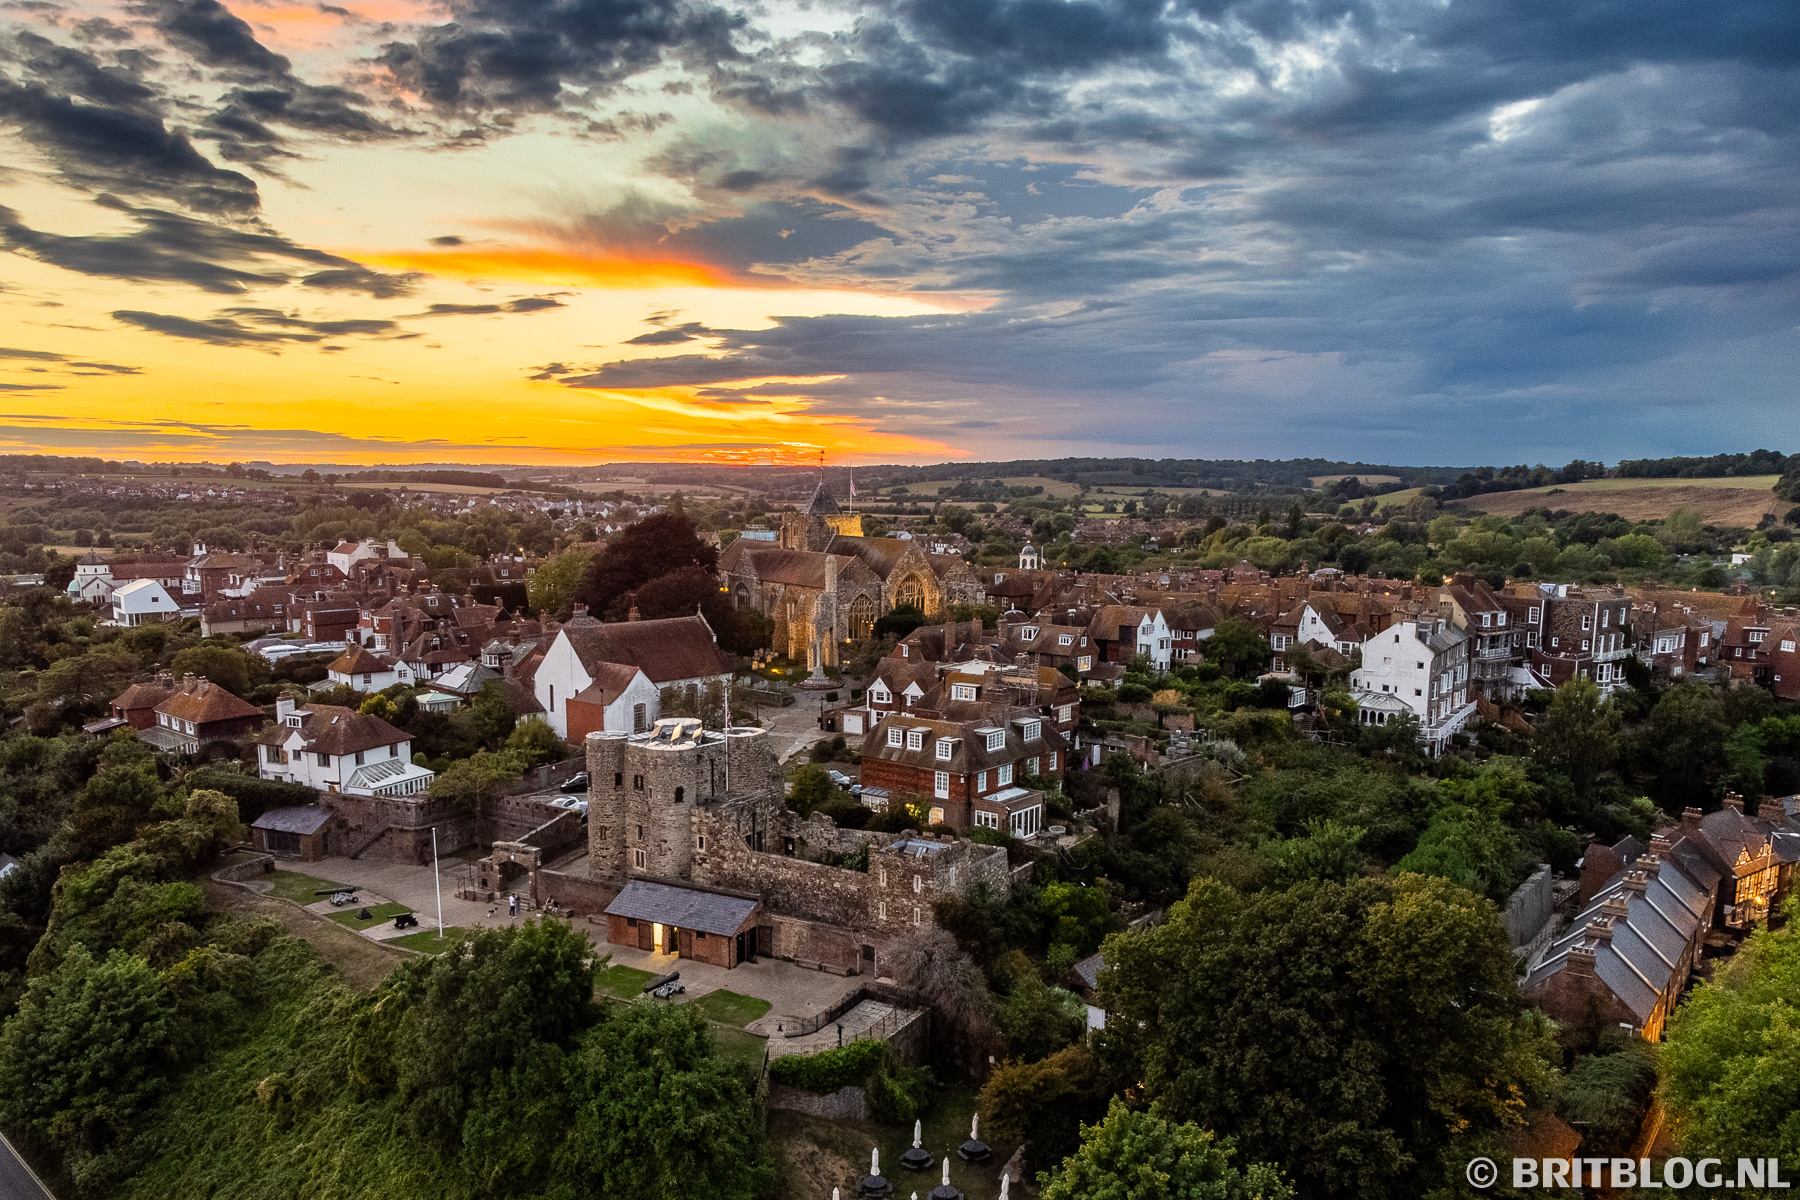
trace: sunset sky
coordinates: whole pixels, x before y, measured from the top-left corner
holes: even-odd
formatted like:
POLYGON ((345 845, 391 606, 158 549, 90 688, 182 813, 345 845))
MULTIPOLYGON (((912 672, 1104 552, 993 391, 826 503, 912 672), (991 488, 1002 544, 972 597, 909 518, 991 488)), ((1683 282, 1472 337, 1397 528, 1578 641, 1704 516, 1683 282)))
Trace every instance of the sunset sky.
POLYGON ((718 5, 704 0, 4 0, 0 29, 0 450, 214 461, 587 463, 635 459, 922 461, 1101 454, 1477 463, 1799 448, 1800 6, 1789 0, 1168 0, 787 0, 718 5))

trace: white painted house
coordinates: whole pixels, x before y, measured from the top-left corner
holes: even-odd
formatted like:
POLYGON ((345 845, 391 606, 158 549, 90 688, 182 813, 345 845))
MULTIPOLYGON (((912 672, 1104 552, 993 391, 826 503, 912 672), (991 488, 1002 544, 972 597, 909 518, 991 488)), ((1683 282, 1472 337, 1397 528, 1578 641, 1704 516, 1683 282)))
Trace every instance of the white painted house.
POLYGON ((310 704, 299 706, 284 697, 276 702, 276 720, 258 736, 258 765, 260 778, 300 784, 322 791, 371 796, 400 797, 426 794, 436 773, 411 762, 410 735, 375 716, 341 706, 310 704))
POLYGON ((108 623, 117 626, 135 626, 171 621, 180 616, 180 605, 160 582, 149 579, 140 579, 114 587, 110 599, 111 616, 108 623))
POLYGON ((1450 737, 1466 726, 1476 707, 1469 694, 1469 637, 1441 618, 1422 617, 1397 623, 1361 644, 1362 666, 1351 674, 1352 691, 1360 706, 1360 718, 1364 724, 1383 724, 1404 713, 1418 719, 1420 741, 1434 753, 1440 752, 1450 737))
POLYGON ((645 704, 645 729, 660 716, 660 690, 671 686, 701 688, 714 681, 728 687, 732 674, 705 619, 698 616, 604 624, 591 618, 577 617, 560 628, 533 675, 533 693, 553 729, 566 740, 571 737, 568 707, 571 698, 612 709, 629 694, 646 698, 629 700, 631 705, 645 704), (642 674, 655 699, 651 700, 640 685, 617 668, 631 668, 642 674), (601 693, 588 693, 598 684, 601 693))

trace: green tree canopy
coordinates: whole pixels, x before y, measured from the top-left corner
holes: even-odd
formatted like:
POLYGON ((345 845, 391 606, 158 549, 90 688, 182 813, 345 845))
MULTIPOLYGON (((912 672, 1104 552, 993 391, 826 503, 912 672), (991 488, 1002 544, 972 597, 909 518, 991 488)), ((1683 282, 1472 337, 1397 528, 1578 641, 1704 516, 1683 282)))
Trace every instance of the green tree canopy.
POLYGON ((1220 622, 1212 636, 1206 640, 1202 648, 1205 661, 1217 666, 1230 678, 1242 678, 1262 673, 1270 663, 1271 651, 1268 643, 1248 620, 1233 617, 1220 622))
POLYGON ((527 582, 528 601, 537 612, 563 620, 568 620, 579 588, 587 574, 595 556, 591 549, 570 549, 552 557, 542 564, 527 582))
POLYGON ((1103 1122, 1083 1127, 1081 1147, 1056 1170, 1039 1174, 1043 1200, 1288 1200, 1293 1194, 1276 1168, 1266 1163, 1254 1163, 1242 1171, 1232 1165, 1233 1143, 1191 1123, 1174 1123, 1153 1112, 1134 1112, 1115 1097, 1103 1122))
POLYGON ((270 676, 268 663, 260 657, 236 648, 219 645, 202 644, 186 648, 176 654, 170 665, 171 672, 179 679, 189 673, 206 679, 241 698, 247 696, 252 689, 268 681, 270 676))
POLYGON ((1548 1086, 1554 1049, 1547 1023, 1522 1009, 1515 986, 1511 950, 1491 906, 1445 880, 1411 875, 1304 884, 1287 891, 1241 895, 1214 879, 1197 880, 1163 926, 1109 938, 1101 985, 1109 1015, 1101 1049, 1123 1076, 1141 1080, 1146 1094, 1172 1120, 1190 1121, 1234 1139, 1247 1156, 1280 1164, 1304 1196, 1376 1199, 1419 1195, 1449 1172, 1451 1138, 1512 1123, 1548 1086))
POLYGON ((1660 1057, 1663 1095, 1677 1123, 1683 1152, 1780 1158, 1785 1165, 1800 1160, 1800 963, 1800 906, 1789 900, 1787 925, 1779 931, 1760 930, 1674 1013, 1660 1057))
POLYGON ((0 1123, 39 1144, 54 1143, 78 1185, 96 1181, 119 1170, 114 1158, 137 1130, 141 1115, 163 1090, 170 1067, 172 1013, 156 975, 141 958, 116 950, 99 959, 76 943, 55 970, 35 979, 0 1038, 0 1123))
POLYGON ((586 603, 591 615, 609 614, 627 603, 627 595, 657 579, 695 566, 709 573, 716 570, 718 551, 699 537, 693 519, 678 513, 655 514, 624 528, 592 563, 575 596, 586 603))

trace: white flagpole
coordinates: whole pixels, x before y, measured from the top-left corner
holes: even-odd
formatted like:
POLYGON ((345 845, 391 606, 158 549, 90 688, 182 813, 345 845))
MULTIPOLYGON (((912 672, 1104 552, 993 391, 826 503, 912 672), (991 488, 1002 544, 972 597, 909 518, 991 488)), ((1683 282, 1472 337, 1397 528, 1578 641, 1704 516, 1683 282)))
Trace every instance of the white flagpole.
POLYGON ((434 886, 436 893, 438 927, 437 936, 440 940, 443 936, 441 881, 439 872, 437 830, 434 824, 432 828, 433 846, 434 886))

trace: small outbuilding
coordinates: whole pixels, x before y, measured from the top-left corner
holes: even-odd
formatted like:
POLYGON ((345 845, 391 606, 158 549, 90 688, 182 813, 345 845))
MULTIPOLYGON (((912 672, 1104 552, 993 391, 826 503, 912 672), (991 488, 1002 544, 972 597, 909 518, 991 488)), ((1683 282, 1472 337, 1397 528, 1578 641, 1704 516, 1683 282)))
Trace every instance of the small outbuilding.
POLYGON ((758 924, 764 911, 757 897, 636 879, 629 882, 606 909, 610 943, 675 955, 729 968, 754 959, 758 951, 758 924))
POLYGON ((319 804, 272 809, 262 814, 250 826, 257 849, 276 856, 308 862, 319 860, 329 855, 329 826, 332 810, 319 804))

